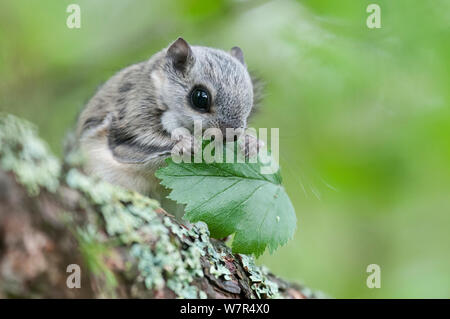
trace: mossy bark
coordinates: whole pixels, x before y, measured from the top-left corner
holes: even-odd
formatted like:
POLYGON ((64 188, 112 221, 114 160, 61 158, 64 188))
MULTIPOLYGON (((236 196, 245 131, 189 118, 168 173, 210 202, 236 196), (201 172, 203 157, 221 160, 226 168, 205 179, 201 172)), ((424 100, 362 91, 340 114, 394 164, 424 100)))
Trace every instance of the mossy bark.
POLYGON ((233 253, 222 241, 210 238, 206 225, 202 223, 185 226, 163 210, 154 200, 94 179, 83 174, 77 154, 71 154, 64 165, 49 152, 47 146, 37 136, 36 131, 30 123, 9 115, 0 115, 0 297, 73 298, 97 298, 101 297, 138 298, 315 298, 315 294, 300 285, 289 283, 273 275, 264 267, 256 266, 253 257, 233 253), (73 264, 79 265, 81 270, 80 288, 68 288, 67 282, 69 277, 68 266, 73 264))

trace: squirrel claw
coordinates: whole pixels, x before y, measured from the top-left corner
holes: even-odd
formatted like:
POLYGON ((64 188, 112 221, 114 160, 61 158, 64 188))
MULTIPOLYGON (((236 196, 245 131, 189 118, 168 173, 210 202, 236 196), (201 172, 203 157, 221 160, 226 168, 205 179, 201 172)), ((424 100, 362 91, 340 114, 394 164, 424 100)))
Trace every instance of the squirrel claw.
POLYGON ((258 153, 260 149, 264 147, 265 143, 261 140, 254 136, 249 134, 246 134, 239 139, 238 144, 239 148, 241 152, 245 157, 245 159, 247 159, 255 157, 258 153))
POLYGON ((191 155, 195 154, 200 151, 200 147, 199 143, 196 142, 194 136, 190 135, 183 135, 178 138, 178 142, 177 143, 174 147, 174 149, 177 154, 184 155, 191 155))

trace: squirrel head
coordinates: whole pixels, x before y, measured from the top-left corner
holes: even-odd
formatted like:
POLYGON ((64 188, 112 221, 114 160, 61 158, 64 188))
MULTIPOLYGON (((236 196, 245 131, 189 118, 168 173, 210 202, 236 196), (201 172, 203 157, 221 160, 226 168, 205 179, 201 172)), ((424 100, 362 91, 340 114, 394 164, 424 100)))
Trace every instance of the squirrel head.
POLYGON ((179 38, 163 51, 166 55, 163 59, 162 72, 155 73, 154 84, 166 109, 162 116, 161 121, 165 130, 169 132, 179 127, 184 127, 192 131, 195 122, 201 121, 203 129, 214 127, 220 129, 225 133, 225 128, 246 128, 248 118, 252 110, 254 99, 254 94, 252 81, 245 64, 242 50, 238 47, 233 47, 229 53, 221 50, 199 46, 190 46, 183 38, 179 38))
POLYGON ((178 38, 175 42, 153 56, 147 61, 130 66, 122 70, 106 82, 89 102, 79 118, 78 135, 95 136, 84 132, 102 131, 98 128, 106 127, 108 145, 115 159, 123 163, 144 163, 154 154, 165 151, 167 144, 174 142, 169 137, 176 129, 184 128, 193 133, 194 125, 200 121, 203 130, 210 128, 219 128, 225 137, 227 128, 246 129, 248 116, 255 110, 255 104, 259 103, 261 85, 251 78, 244 61, 242 50, 236 46, 228 52, 201 46, 190 46, 183 38, 178 38))

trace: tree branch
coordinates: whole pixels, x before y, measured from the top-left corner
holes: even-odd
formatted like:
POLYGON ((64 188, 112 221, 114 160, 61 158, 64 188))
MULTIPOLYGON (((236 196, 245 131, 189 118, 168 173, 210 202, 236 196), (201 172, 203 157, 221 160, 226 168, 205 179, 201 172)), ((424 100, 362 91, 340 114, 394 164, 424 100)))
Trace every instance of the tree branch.
POLYGON ((210 238, 206 224, 198 223, 187 227, 165 212, 156 201, 136 193, 91 178, 83 174, 77 154, 71 154, 63 167, 38 137, 32 125, 9 114, 0 117, 0 297, 83 298, 115 297, 122 298, 314 298, 315 294, 300 285, 289 283, 273 275, 264 267, 256 266, 253 257, 233 253, 222 241, 210 238), (81 287, 70 289, 67 284, 71 279, 67 268, 71 263, 81 266, 81 287))

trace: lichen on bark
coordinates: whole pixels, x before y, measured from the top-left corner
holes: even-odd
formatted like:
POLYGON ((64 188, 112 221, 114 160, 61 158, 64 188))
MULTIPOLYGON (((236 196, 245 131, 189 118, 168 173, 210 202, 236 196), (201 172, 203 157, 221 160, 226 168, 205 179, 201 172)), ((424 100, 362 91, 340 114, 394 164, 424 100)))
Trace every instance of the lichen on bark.
POLYGON ((57 158, 50 153, 47 145, 41 140, 37 138, 35 126, 28 122, 20 119, 12 115, 0 113, 0 165, 3 170, 13 172, 20 183, 25 186, 30 195, 37 195, 40 188, 44 188, 51 192, 55 192, 59 186, 60 164, 57 158))
POLYGON ((33 124, 11 115, 0 115, 0 189, 5 187, 13 196, 0 196, 0 204, 4 204, 0 211, 0 241, 4 247, 0 251, 0 295, 27 297, 31 295, 31 289, 41 297, 50 296, 49 292, 35 287, 51 287, 65 297, 82 297, 197 298, 260 298, 305 297, 302 286, 287 283, 271 274, 265 267, 257 266, 252 256, 232 254, 231 250, 221 241, 210 238, 207 226, 201 222, 185 226, 163 210, 155 200, 86 175, 82 172, 82 156, 72 153, 62 169, 61 163, 49 150, 48 146, 39 138, 33 124), (29 252, 25 243, 27 234, 18 231, 16 245, 9 247, 6 239, 11 236, 8 221, 18 217, 13 213, 16 208, 31 228, 46 238, 47 246, 40 247, 43 258, 48 258, 46 267, 41 267, 33 275, 25 274, 28 265, 21 268, 8 267, 8 272, 1 271, 6 262, 10 265, 19 262, 12 252, 18 245, 25 247, 20 258, 31 263, 36 252, 29 252), (66 272, 64 265, 79 262, 84 272, 85 288, 79 291, 70 291, 65 284, 66 272), (16 288, 11 292, 7 283, 14 282, 16 288), (42 285, 39 281, 47 277, 48 285, 42 285), (66 241, 71 244, 62 245, 66 241), (47 251, 48 246, 54 247, 47 251))

